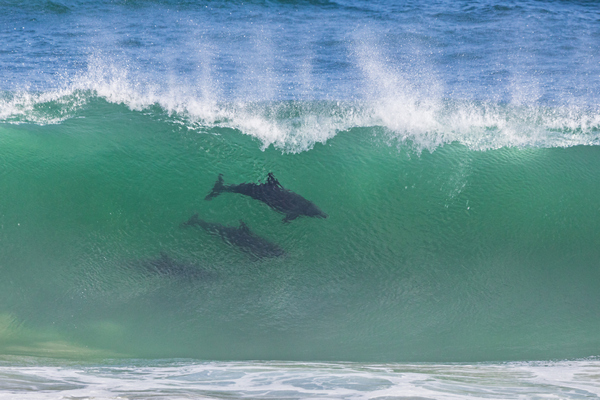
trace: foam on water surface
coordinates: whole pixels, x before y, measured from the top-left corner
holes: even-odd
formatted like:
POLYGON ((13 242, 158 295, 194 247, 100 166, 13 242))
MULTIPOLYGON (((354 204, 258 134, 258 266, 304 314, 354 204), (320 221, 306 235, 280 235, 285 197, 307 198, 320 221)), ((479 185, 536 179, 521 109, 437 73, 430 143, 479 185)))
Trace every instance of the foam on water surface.
POLYGON ((541 362, 454 364, 368 364, 344 363, 243 362, 138 361, 104 363, 99 365, 63 363, 56 365, 51 359, 5 358, 0 367, 0 398, 26 399, 75 398, 116 399, 160 398, 165 399, 199 398, 214 399, 370 399, 374 400, 477 399, 521 399, 525 398, 568 399, 595 398, 600 395, 600 363, 596 360, 541 362))

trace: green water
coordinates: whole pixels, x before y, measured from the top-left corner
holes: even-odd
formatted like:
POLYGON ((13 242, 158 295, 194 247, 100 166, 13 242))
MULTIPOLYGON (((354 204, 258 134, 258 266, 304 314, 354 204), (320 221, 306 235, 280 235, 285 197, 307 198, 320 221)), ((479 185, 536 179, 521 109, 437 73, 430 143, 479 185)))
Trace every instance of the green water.
POLYGON ((600 146, 579 146, 567 148, 526 147, 476 151, 457 143, 437 147, 433 152, 415 150, 408 142, 399 143, 379 127, 356 127, 297 155, 272 147, 262 150, 261 142, 234 129, 209 127, 192 130, 161 113, 129 111, 126 107, 101 103, 90 107, 80 116, 55 125, 0 124, 0 349, 1 353, 77 357, 191 357, 207 359, 353 360, 362 361, 478 361, 565 358, 597 355, 600 344, 600 179, 600 146), (242 195, 226 193, 209 202, 203 201, 221 172, 227 183, 257 182, 272 171, 283 186, 311 200, 330 216, 326 219, 300 218, 288 224, 267 205, 242 195), (179 225, 196 212, 207 221, 236 225, 242 218, 257 234, 280 245, 289 254, 285 257, 256 261, 240 250, 201 230, 183 229, 179 225), (161 252, 217 276, 209 280, 153 274, 135 267, 137 262, 161 256, 161 252))

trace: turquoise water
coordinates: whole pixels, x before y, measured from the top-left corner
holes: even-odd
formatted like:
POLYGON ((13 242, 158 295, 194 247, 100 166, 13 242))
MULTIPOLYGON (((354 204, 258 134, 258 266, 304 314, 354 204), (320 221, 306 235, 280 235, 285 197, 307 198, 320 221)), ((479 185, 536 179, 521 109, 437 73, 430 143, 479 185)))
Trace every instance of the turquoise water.
POLYGON ((2 169, 2 279, 3 352, 38 355, 62 353, 45 347, 66 343, 84 355, 164 358, 383 361, 489 361, 585 357, 596 353, 599 343, 599 251, 598 210, 600 159, 597 146, 502 148, 480 151, 456 142, 421 151, 413 141, 400 142, 382 127, 354 127, 307 151, 292 154, 273 147, 262 149, 260 141, 235 129, 216 126, 190 129, 160 110, 135 111, 92 97, 85 109, 58 125, 6 124, 1 127, 2 169), (204 200, 221 172, 226 183, 257 182, 272 171, 285 187, 314 202, 330 216, 326 219, 302 217, 288 224, 265 204, 240 194, 226 193, 209 202, 204 200), (207 232, 179 227, 195 212, 209 221, 236 226, 241 218, 256 234, 281 246, 288 256, 258 261, 207 232), (211 279, 153 274, 142 265, 164 254, 197 270, 211 272, 211 279))

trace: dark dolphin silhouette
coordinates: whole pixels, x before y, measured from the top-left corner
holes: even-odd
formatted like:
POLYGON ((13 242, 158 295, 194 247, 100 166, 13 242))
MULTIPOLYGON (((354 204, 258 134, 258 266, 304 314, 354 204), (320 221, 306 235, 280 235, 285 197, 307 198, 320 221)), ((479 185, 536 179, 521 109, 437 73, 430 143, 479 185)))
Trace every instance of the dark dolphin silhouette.
POLYGON ((283 221, 288 222, 293 220, 302 215, 313 217, 327 218, 327 214, 322 211, 315 204, 301 196, 283 187, 274 176, 269 172, 267 182, 258 184, 252 183, 246 183, 225 185, 222 174, 220 174, 210 194, 205 197, 205 200, 210 200, 223 192, 229 192, 243 194, 265 203, 273 209, 286 215, 283 221))
POLYGON ((181 262, 174 259, 164 252, 161 252, 159 257, 146 260, 141 260, 134 263, 138 268, 142 269, 147 273, 177 278, 196 279, 208 280, 211 279, 216 278, 216 273, 203 269, 197 265, 181 262))
POLYGON ((217 223, 213 223, 207 222, 199 218, 198 214, 194 214, 187 222, 182 223, 182 226, 197 226, 201 227, 211 234, 216 236, 220 236, 222 240, 231 245, 237 246, 243 251, 257 258, 279 257, 285 255, 285 251, 275 244, 254 234, 244 222, 240 220, 240 226, 238 227, 224 225, 217 223))

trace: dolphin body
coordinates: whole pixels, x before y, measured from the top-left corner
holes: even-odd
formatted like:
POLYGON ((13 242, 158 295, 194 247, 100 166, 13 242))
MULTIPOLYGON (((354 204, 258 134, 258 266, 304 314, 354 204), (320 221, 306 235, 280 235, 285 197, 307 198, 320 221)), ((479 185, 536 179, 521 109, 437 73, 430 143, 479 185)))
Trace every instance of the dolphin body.
POLYGON ((246 195, 263 202, 273 209, 286 215, 282 222, 287 223, 303 215, 311 217, 327 218, 327 214, 322 211, 315 204, 301 196, 283 187, 271 172, 269 172, 267 182, 258 184, 252 183, 246 183, 225 185, 222 174, 220 174, 211 192, 205 198, 205 200, 210 200, 223 192, 231 192, 246 195))
POLYGON ((175 278, 210 280, 217 276, 214 272, 202 269, 196 265, 177 261, 164 252, 161 252, 159 257, 146 260, 142 260, 135 263, 139 268, 145 270, 146 273, 175 278))
POLYGON ((277 257, 285 255, 285 251, 275 244, 254 234, 244 222, 240 220, 240 226, 238 227, 224 225, 217 223, 207 222, 199 218, 198 214, 194 214, 188 221, 183 223, 182 226, 197 226, 201 227, 209 233, 216 236, 220 236, 222 240, 231 245, 237 246, 243 251, 259 259, 273 257, 277 257))

